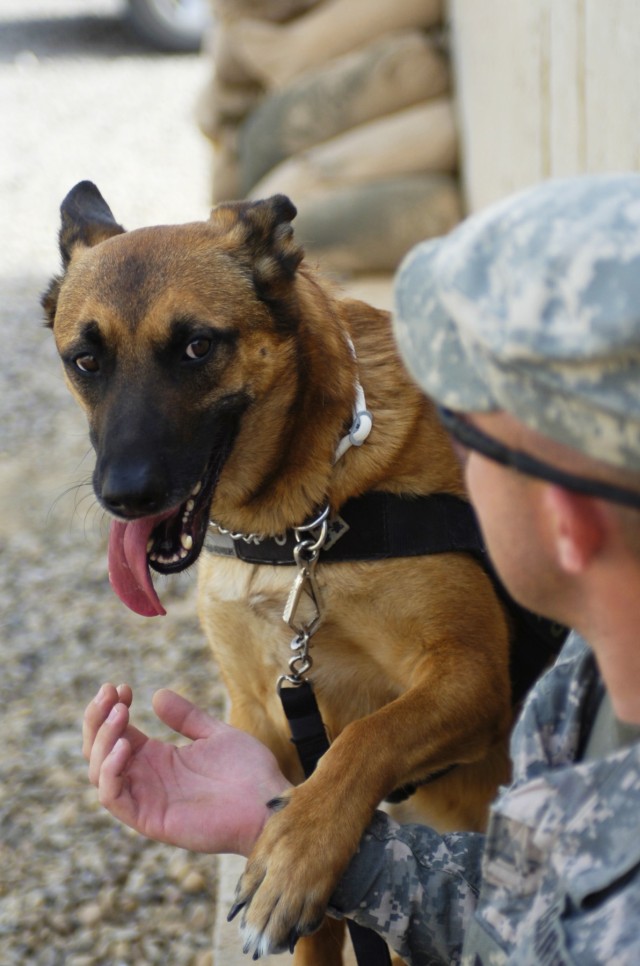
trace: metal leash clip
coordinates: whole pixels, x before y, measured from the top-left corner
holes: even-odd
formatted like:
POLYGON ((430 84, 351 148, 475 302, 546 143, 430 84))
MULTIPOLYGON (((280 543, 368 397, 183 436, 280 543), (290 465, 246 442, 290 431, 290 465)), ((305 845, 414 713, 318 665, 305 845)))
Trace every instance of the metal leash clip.
POLYGON ((293 553, 297 569, 283 613, 283 621, 296 633, 290 644, 293 655, 288 661, 289 673, 281 675, 277 681, 278 693, 285 683, 295 687, 302 685, 306 680, 305 676, 312 667, 312 659, 309 653, 311 645, 311 638, 318 628, 322 618, 322 605, 320 592, 315 575, 315 568, 321 551, 327 538, 329 507, 327 504, 318 516, 306 524, 294 529, 296 543, 293 553), (303 598, 311 603, 312 609, 311 617, 305 620, 299 619, 298 612, 303 598))

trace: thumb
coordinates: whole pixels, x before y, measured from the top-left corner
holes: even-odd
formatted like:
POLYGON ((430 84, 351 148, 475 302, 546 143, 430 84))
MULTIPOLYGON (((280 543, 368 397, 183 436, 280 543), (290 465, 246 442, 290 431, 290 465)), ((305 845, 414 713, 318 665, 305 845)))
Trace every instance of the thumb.
POLYGON ((161 689, 154 694, 152 701, 153 709, 160 720, 178 733, 193 740, 209 737, 220 723, 186 699, 170 689, 161 689))

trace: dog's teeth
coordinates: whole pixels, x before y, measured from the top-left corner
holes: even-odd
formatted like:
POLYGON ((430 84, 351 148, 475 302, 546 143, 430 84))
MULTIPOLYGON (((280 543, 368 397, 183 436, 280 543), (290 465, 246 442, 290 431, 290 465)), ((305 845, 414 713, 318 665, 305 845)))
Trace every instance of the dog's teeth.
POLYGON ((188 551, 192 549, 193 545, 193 537, 189 534, 183 533, 181 536, 181 544, 184 549, 188 551))
POLYGON ((192 491, 192 496, 197 496, 201 489, 201 482, 198 482, 195 486, 192 491))
POLYGON ((192 512, 195 506, 195 501, 191 499, 187 501, 186 505, 186 509, 188 513, 192 512))
POLYGON ((154 553, 150 555, 150 559, 155 562, 162 565, 170 565, 178 563, 181 560, 187 555, 186 551, 181 550, 180 553, 176 553, 172 555, 167 555, 154 553))
POLYGON ((150 554, 153 548, 154 542, 155 541, 151 538, 150 538, 147 544, 146 549, 147 553, 150 554))

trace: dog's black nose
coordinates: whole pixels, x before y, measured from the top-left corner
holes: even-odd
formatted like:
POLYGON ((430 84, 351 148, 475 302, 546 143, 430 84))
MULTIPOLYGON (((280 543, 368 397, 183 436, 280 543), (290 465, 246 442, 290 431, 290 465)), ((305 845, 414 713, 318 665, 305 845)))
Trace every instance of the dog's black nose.
POLYGON ((152 466, 145 463, 136 464, 129 460, 125 466, 110 466, 105 472, 101 480, 94 479, 96 493, 104 507, 116 515, 130 517, 138 517, 151 515, 159 512, 165 507, 167 496, 167 488, 166 483, 152 466))

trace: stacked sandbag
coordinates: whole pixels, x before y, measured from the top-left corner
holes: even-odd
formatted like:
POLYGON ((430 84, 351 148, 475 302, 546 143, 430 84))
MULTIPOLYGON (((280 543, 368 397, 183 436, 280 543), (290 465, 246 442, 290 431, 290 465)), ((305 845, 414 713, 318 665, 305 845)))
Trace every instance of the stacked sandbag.
POLYGON ((322 265, 340 274, 392 272, 406 251, 417 241, 449 231, 462 215, 457 175, 457 140, 448 57, 442 39, 443 0, 212 0, 217 22, 213 51, 214 73, 200 110, 201 125, 214 144, 213 200, 287 194, 297 206, 296 232, 306 248, 322 265))

